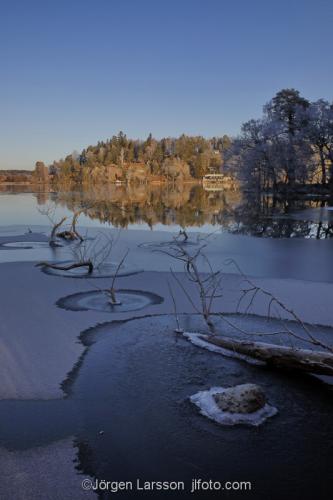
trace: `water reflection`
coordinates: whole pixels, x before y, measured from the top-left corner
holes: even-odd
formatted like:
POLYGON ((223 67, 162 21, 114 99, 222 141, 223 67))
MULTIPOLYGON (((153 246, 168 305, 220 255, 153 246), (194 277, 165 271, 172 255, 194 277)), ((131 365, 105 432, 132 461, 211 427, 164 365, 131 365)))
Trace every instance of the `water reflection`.
POLYGON ((185 227, 200 227, 206 224, 214 226, 224 225, 232 220, 233 214, 241 199, 240 192, 207 192, 199 185, 183 184, 185 185, 159 185, 117 186, 113 185, 105 186, 94 186, 85 191, 60 192, 55 198, 56 203, 63 204, 69 209, 74 210, 82 206, 89 205, 84 211, 85 215, 103 222, 108 222, 117 227, 125 228, 132 224, 145 223, 151 228, 156 224, 160 223, 164 225, 177 225, 185 227))
POLYGON ((327 210, 326 201, 280 199, 249 192, 245 193, 230 191, 205 191, 200 185, 189 185, 137 186, 94 186, 85 191, 60 192, 55 201, 72 210, 89 203, 89 207, 85 211, 86 215, 101 222, 108 222, 117 227, 127 227, 132 224, 145 223, 152 227, 158 223, 165 225, 179 225, 185 227, 200 227, 204 225, 220 226, 233 233, 254 235, 259 237, 282 238, 300 237, 305 238, 330 238, 333 234, 333 222, 330 217, 325 217, 327 210))
POLYGON ((235 221, 233 227, 228 228, 233 233, 254 235, 259 237, 282 238, 291 238, 295 237, 323 239, 333 236, 333 215, 328 205, 328 201, 323 200, 274 198, 273 196, 251 193, 247 193, 243 198, 242 203, 234 210, 234 217, 235 221))
MULTIPOLYGON (((60 208, 72 211, 82 208, 85 215, 91 220, 111 224, 115 227, 126 228, 136 224, 147 224, 151 229, 157 224, 168 226, 176 225, 189 228, 200 228, 205 225, 213 230, 221 227, 232 233, 272 238, 308 238, 325 239, 333 236, 333 212, 328 201, 305 199, 300 200, 276 198, 266 195, 251 192, 219 191, 207 191, 200 185, 187 184, 139 185, 110 185, 91 185, 84 189, 80 186, 72 186, 57 192, 42 185, 33 187, 18 185, 0 187, 0 191, 13 194, 34 192, 37 204, 41 206, 53 202, 60 208)), ((33 220, 34 214, 30 214, 33 220)))

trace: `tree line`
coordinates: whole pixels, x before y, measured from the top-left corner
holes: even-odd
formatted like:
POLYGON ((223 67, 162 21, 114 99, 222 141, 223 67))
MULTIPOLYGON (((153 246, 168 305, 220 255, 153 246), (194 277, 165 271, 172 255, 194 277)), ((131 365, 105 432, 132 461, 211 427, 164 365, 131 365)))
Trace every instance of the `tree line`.
POLYGON ((28 170, 0 170, 0 184, 3 183, 16 183, 23 182, 27 183, 31 182, 32 178, 32 172, 28 170))

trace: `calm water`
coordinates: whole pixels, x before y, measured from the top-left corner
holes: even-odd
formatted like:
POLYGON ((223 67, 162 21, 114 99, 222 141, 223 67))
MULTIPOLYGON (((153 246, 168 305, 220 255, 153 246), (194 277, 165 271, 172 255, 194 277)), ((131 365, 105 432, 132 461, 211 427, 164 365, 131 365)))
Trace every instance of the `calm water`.
POLYGON ((56 192, 46 192, 42 186, 40 192, 29 192, 29 186, 23 191, 21 186, 2 187, 0 191, 0 227, 15 224, 31 225, 47 223, 46 217, 38 212, 49 206, 55 206, 57 217, 70 214, 75 210, 83 208, 83 213, 80 217, 80 224, 87 226, 110 225, 123 228, 172 229, 183 227, 207 232, 222 228, 232 233, 252 235, 258 237, 285 238, 315 238, 319 239, 330 238, 333 234, 333 208, 321 201, 279 201, 267 196, 256 197, 254 194, 225 191, 206 191, 200 186, 187 184, 182 186, 114 186, 93 186, 85 191, 79 190, 56 192))

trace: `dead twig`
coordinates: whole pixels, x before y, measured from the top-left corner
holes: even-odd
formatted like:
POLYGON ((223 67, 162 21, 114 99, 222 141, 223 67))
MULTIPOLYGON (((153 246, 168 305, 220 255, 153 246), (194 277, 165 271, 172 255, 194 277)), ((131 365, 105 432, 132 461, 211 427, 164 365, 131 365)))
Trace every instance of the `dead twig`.
POLYGON ((174 311, 174 314, 177 328, 175 330, 176 333, 182 333, 185 331, 181 328, 178 314, 177 309, 176 301, 169 281, 168 279, 167 282, 170 294, 172 299, 174 311))
POLYGON ((127 257, 129 250, 127 250, 122 258, 118 264, 118 265, 112 279, 111 285, 107 292, 109 295, 111 299, 111 304, 114 305, 119 305, 122 303, 118 301, 117 302, 116 296, 115 283, 122 265, 127 257))
POLYGON ((247 313, 253 305, 254 301, 258 294, 261 294, 267 298, 268 302, 268 318, 271 318, 271 311, 274 306, 287 313, 290 317, 292 319, 298 323, 305 334, 305 337, 296 333, 296 332, 292 330, 285 324, 286 332, 287 333, 297 339, 325 349, 333 353, 333 347, 321 341, 313 335, 307 326, 299 316, 289 307, 269 291, 268 291, 257 285, 244 274, 236 262, 232 259, 228 259, 225 263, 227 265, 234 265, 242 277, 244 282, 248 284, 247 288, 242 289, 242 295, 237 306, 237 311, 239 311, 242 301, 250 294, 250 299, 245 311, 247 313))

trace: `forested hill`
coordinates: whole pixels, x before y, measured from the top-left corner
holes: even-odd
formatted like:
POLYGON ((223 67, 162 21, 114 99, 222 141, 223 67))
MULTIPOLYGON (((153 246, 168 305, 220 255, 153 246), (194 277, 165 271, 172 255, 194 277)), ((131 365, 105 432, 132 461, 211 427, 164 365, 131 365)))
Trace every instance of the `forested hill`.
POLYGON ((60 181, 67 181, 82 182, 94 180, 113 182, 119 180, 123 181, 136 180, 141 181, 165 179, 175 181, 183 181, 202 178, 208 172, 220 172, 223 162, 223 154, 230 146, 231 142, 228 136, 218 137, 207 139, 201 136, 194 137, 183 135, 177 138, 165 138, 158 140, 149 135, 146 140, 129 139, 122 131, 119 134, 108 140, 99 142, 94 146, 89 146, 80 153, 76 152, 69 155, 64 159, 54 162, 50 169, 51 174, 60 181))

